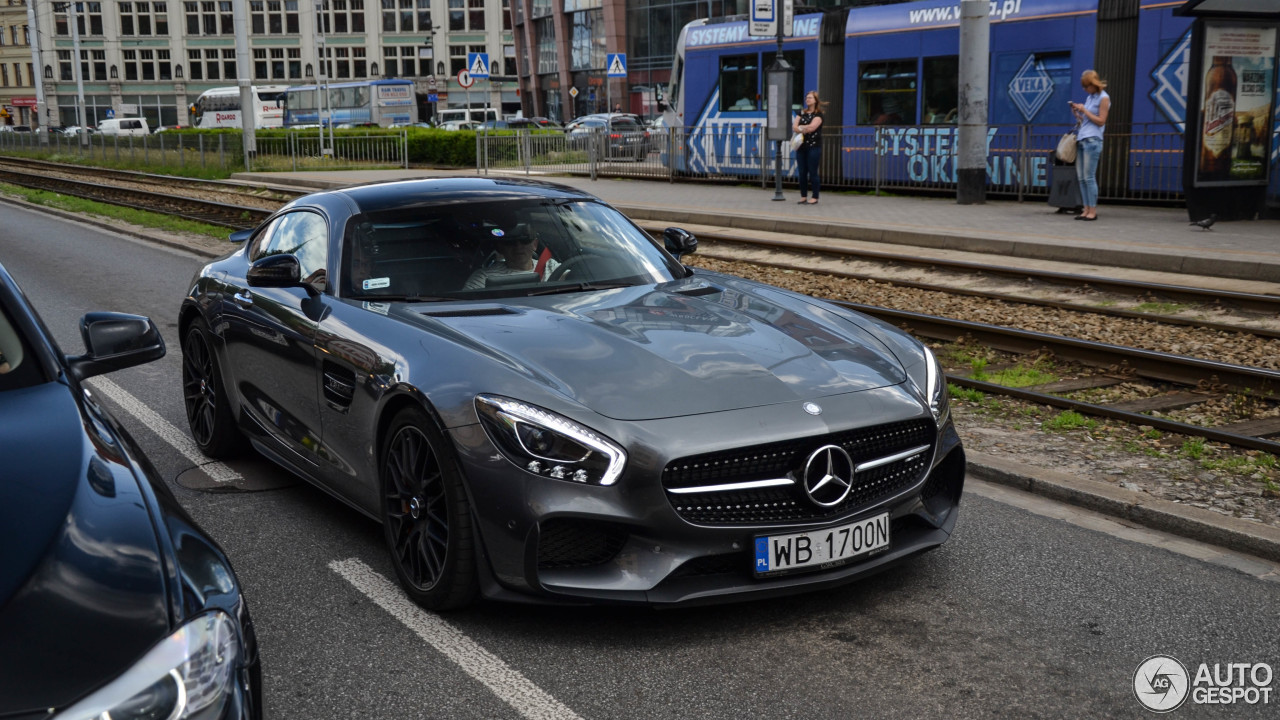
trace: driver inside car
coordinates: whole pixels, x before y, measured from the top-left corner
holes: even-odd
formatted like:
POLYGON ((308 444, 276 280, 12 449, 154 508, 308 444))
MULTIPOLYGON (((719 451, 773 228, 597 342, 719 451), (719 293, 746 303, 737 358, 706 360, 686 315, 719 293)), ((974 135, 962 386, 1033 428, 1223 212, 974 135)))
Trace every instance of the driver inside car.
POLYGON ((536 273, 538 283, 548 280, 560 263, 550 257, 550 251, 544 250, 540 256, 534 256, 538 238, 526 224, 518 224, 510 231, 496 237, 495 248, 499 258, 493 262, 473 272, 465 283, 464 288, 469 290, 485 288, 490 278, 536 273))

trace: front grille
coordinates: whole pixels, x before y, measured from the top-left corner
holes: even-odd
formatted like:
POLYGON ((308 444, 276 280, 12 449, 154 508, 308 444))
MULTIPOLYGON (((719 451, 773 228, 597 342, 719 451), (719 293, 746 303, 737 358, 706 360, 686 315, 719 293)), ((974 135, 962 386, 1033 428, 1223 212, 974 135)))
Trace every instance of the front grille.
POLYGON ((557 519, 541 524, 538 551, 538 565, 539 569, 590 567, 605 563, 613 559, 625 544, 628 534, 624 529, 612 525, 566 519, 557 519))
POLYGON ((850 494, 835 507, 822 507, 811 501, 799 483, 787 486, 679 494, 668 492, 668 500, 683 519, 697 524, 740 525, 822 522, 851 514, 912 487, 923 477, 931 460, 936 431, 932 421, 924 419, 887 424, 827 435, 682 458, 671 463, 663 470, 663 485, 666 490, 802 476, 805 460, 816 449, 828 444, 840 446, 849 454, 854 465, 890 456, 917 447, 926 446, 931 450, 900 460, 856 474, 850 494))

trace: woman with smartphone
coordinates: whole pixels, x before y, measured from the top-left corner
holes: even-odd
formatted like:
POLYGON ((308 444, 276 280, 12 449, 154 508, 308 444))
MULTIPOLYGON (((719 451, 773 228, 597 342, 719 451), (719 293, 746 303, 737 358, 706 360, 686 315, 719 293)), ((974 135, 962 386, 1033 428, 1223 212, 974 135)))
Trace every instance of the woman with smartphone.
POLYGON ((1083 210, 1076 220, 1093 221, 1097 219, 1098 186, 1096 178, 1098 161, 1102 150, 1105 125, 1111 103, 1110 97, 1105 90, 1107 84, 1094 69, 1088 69, 1081 75, 1081 85, 1088 94, 1083 103, 1069 102, 1071 109, 1079 125, 1077 132, 1077 173, 1080 185, 1083 210))

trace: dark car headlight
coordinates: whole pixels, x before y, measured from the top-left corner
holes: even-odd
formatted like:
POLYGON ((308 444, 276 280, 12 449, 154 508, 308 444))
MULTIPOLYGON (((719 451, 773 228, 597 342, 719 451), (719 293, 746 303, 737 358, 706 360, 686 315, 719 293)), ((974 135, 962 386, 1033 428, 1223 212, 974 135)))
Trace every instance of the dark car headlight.
POLYGON ((626 463, 626 452, 615 443, 590 429, 550 411, 508 398, 490 395, 477 395, 476 407, 483 426, 490 438, 509 460, 526 471, 540 476, 587 484, 607 486, 616 483, 626 463))
POLYGON ((945 372, 941 365, 929 348, 922 345, 926 361, 925 397, 928 399, 930 411, 940 427, 949 416, 949 400, 945 372))
POLYGON ((223 612, 212 612, 189 621, 153 648, 122 675, 57 716, 59 720, 211 720, 222 716, 227 700, 233 693, 243 653, 239 633, 232 618, 223 612))

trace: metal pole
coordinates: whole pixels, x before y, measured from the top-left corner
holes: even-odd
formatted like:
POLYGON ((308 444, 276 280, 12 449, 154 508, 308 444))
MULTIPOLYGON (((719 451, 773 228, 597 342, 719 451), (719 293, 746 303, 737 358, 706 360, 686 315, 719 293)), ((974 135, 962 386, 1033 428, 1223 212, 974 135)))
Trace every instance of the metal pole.
POLYGON ((957 204, 985 204, 986 195, 988 114, 989 22, 989 0, 962 0, 961 9, 959 112, 957 174, 957 204))
MULTIPOLYGON (((775 181, 775 194, 772 201, 785 201, 782 189, 782 141, 775 141, 775 165, 774 169, 775 181)), ((777 27, 776 40, 777 45, 775 66, 781 63, 785 64, 783 57, 783 25, 781 7, 781 0, 775 0, 775 6, 774 13, 777 27)), ((786 112, 777 112, 778 118, 790 116, 790 108, 788 107, 786 112)), ((780 102, 790 105, 791 98, 779 98, 780 102)))
POLYGON ((42 63, 40 55, 38 26, 36 21, 35 6, 34 0, 29 0, 26 4, 31 48, 33 75, 37 101, 35 111, 36 115, 33 130, 42 126, 46 127, 46 132, 41 134, 40 141, 41 145, 47 145, 49 141, 47 110, 47 105, 43 83, 42 63))
POLYGON ((245 170, 252 171, 252 159, 256 154, 255 118, 257 106, 250 80, 250 54, 248 36, 248 14, 245 6, 246 0, 233 0, 233 21, 237 59, 237 82, 240 92, 240 113, 242 129, 242 140, 245 170))
POLYGON ((81 53, 78 29, 78 16, 77 3, 70 1, 67 5, 68 19, 72 29, 73 45, 73 67, 74 77, 77 87, 77 96, 78 100, 77 115, 79 127, 80 142, 82 146, 87 145, 89 141, 85 113, 85 107, 84 86, 81 67, 81 53))

